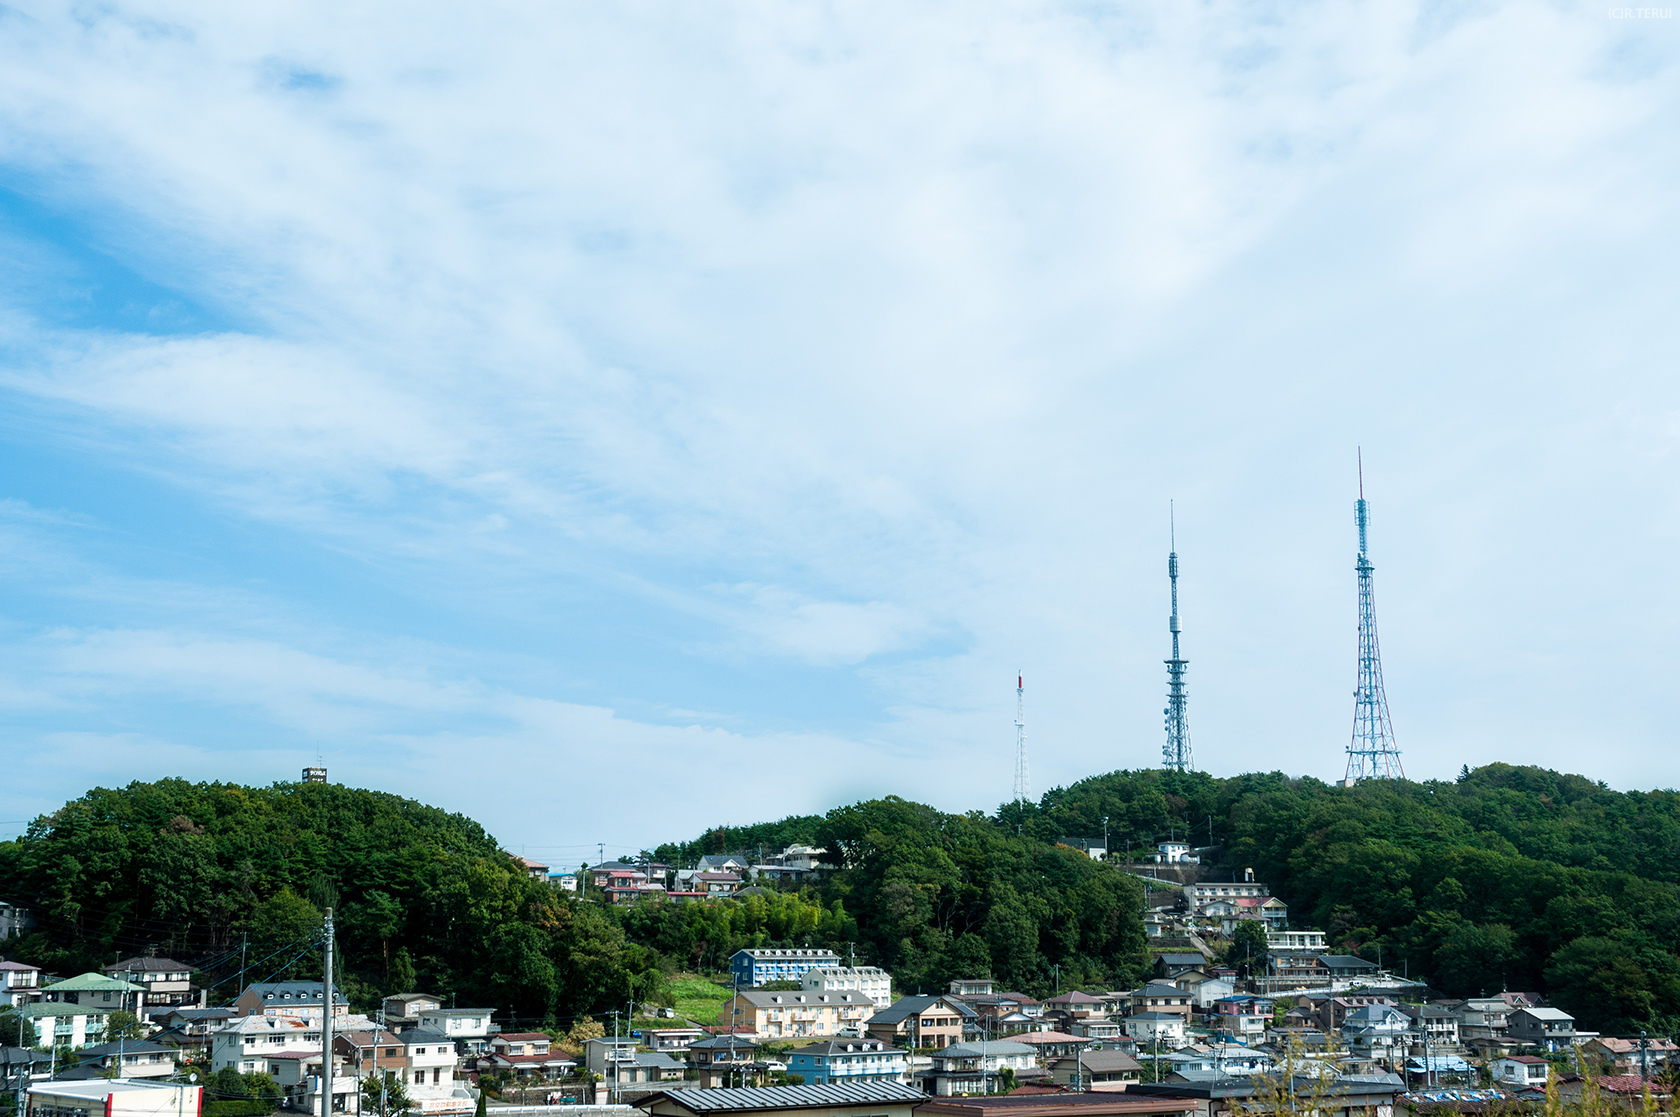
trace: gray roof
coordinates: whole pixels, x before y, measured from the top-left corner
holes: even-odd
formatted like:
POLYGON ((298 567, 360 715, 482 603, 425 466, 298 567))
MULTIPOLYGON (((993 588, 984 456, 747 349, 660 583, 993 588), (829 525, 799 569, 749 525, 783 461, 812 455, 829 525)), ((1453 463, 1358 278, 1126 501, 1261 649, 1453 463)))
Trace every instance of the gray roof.
POLYGON ((112 964, 103 968, 103 972, 109 973, 118 972, 192 972, 193 967, 171 959, 154 957, 133 957, 112 964))
POLYGON ((1206 957, 1198 952, 1165 952, 1159 956, 1162 961, 1168 964, 1185 964, 1202 965, 1206 964, 1206 957))
POLYGON ((1535 1019, 1558 1022, 1559 1021, 1573 1021, 1573 1016, 1559 1009, 1539 1007, 1525 1007, 1514 1010, 1513 1014, 1524 1013, 1535 1019))
MULTIPOLYGON (((1083 1052, 1077 1059, 1078 1066, 1087 1072, 1108 1073, 1141 1070, 1141 1064, 1131 1056, 1121 1051, 1105 1050, 1083 1052)), ((1065 1066, 1072 1068, 1076 1063, 1076 1056, 1067 1056, 1057 1060, 1053 1065, 1059 1067, 1065 1066)))
POLYGON ((740 1034, 730 1035, 726 1034, 711 1036, 695 1041, 688 1045, 688 1050, 710 1050, 717 1049, 728 1050, 742 1048, 754 1048, 758 1046, 758 1041, 750 1036, 740 1034))
POLYGON ((891 1046, 878 1039, 860 1039, 854 1038, 826 1040, 794 1049, 789 1053, 793 1055, 828 1055, 846 1053, 903 1054, 903 1049, 891 1046))
POLYGON ((434 1009, 422 1010, 421 1014, 431 1016, 470 1016, 493 1015, 494 1010, 489 1008, 438 1008, 434 1009))
POLYGON ((1353 968, 1375 970, 1379 968, 1376 963, 1352 955, 1333 955, 1328 954, 1319 956, 1319 960, 1328 967, 1335 968, 1353 968))
POLYGON ((1135 1013, 1125 1019, 1148 1022, 1177 1021, 1183 1022, 1184 1018, 1180 1014, 1148 1011, 1148 1012, 1135 1013))
POLYGON ((920 1013, 937 1002, 943 1001, 951 1006, 960 1015, 967 1017, 978 1016, 973 1008, 948 994, 903 996, 887 1008, 879 1010, 868 1019, 867 1024, 896 1024, 913 1014, 920 1013))
POLYGON ((1010 1040, 995 1040, 957 1043, 931 1053, 933 1058, 959 1058, 994 1055, 1036 1054, 1036 1049, 1028 1045, 1010 1040))
POLYGON ((638 1052, 635 1056, 636 1065, 669 1070, 681 1070, 687 1068, 687 1063, 662 1052, 638 1052))
POLYGON ((453 1040, 445 1034, 427 1029, 417 1028, 409 1028, 398 1033, 399 1038, 406 1044, 431 1043, 452 1044, 453 1040))
POLYGON ((0 1048, 0 1067, 10 1068, 16 1066, 44 1064, 50 1062, 52 1056, 45 1052, 39 1052, 29 1049, 6 1046, 0 1048))
MULTIPOLYGON (((254 993, 265 1001, 277 999, 320 1003, 323 999, 323 983, 319 981, 294 981, 290 982, 254 983, 246 987, 245 993, 254 993)), ((335 986, 333 998, 341 1003, 344 999, 343 991, 335 986)))
POLYGON ((755 1088, 660 1091, 636 1100, 633 1104, 640 1108, 650 1108, 656 1102, 667 1101, 695 1113, 747 1112, 858 1107, 873 1107, 885 1103, 915 1103, 927 1100, 927 1095, 914 1087, 892 1082, 859 1082, 842 1084, 755 1088))
POLYGON ((1168 995, 1189 996, 1189 991, 1172 984, 1157 982, 1151 982, 1140 989, 1128 995, 1131 996, 1164 996, 1168 995))
POLYGON ((739 990, 739 996, 749 1004, 759 1008, 780 1005, 861 1004, 872 1004, 871 999, 863 993, 851 991, 791 990, 783 991, 751 989, 739 990))
POLYGON ((82 1062, 117 1055, 120 1047, 123 1054, 166 1054, 174 1057, 175 1050, 152 1042, 130 1040, 126 1041, 113 1041, 79 1049, 74 1053, 82 1062))

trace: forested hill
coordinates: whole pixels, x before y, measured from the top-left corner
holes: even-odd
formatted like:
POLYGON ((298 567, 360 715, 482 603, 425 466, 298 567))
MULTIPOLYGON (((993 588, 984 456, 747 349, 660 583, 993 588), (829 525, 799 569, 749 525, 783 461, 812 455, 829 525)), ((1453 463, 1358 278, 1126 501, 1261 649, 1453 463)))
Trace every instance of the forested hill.
POLYGON ((739 946, 824 946, 891 969, 900 991, 941 988, 949 978, 987 972, 1028 993, 1132 986, 1145 974, 1141 883, 1118 863, 1098 864, 1060 840, 1108 836, 1117 861, 1172 834, 1213 848, 1211 874, 1250 868, 1290 905, 1294 925, 1324 928, 1337 948, 1377 957, 1452 994, 1539 988, 1590 1027, 1619 1031, 1680 1027, 1680 797, 1671 792, 1620 793, 1576 776, 1494 764, 1447 783, 1369 782, 1350 789, 1272 773, 1225 778, 1150 770, 1111 773, 1050 791, 1037 803, 953 816, 897 797, 840 807, 825 814, 718 829, 655 852, 686 861, 702 852, 770 850, 796 840, 825 848, 840 866, 815 887, 721 903, 616 907, 574 899, 530 878, 471 820, 386 794, 326 784, 280 784, 264 789, 167 781, 92 792, 34 823, 22 839, 0 844, 0 896, 34 909, 43 921, 35 934, 3 944, 4 954, 72 974, 134 953, 170 953, 201 968, 208 983, 229 981, 247 939, 252 980, 319 971, 313 944, 323 906, 337 911, 346 987, 358 1004, 417 987, 497 1008, 504 1018, 537 1024, 665 995, 668 976, 680 970, 718 970, 739 946))
POLYGON ((1144 973, 1140 885, 1132 876, 976 815, 953 816, 895 798, 837 809, 821 819, 792 820, 722 835, 752 844, 803 836, 848 852, 851 867, 827 876, 821 887, 715 903, 614 906, 571 897, 529 876, 473 821, 389 795, 328 784, 280 784, 264 789, 167 780, 93 791, 38 820, 17 841, 0 843, 0 895, 35 910, 42 922, 33 934, 3 944, 6 955, 70 974, 142 952, 172 955, 200 969, 216 1000, 230 999, 245 940, 251 980, 318 973, 321 908, 335 908, 344 987, 359 1008, 380 995, 420 988, 495 1008, 504 1021, 559 1023, 622 1005, 627 998, 661 1001, 678 970, 720 971, 742 946, 818 946, 891 967, 902 988, 939 987, 952 976, 988 970, 1034 990, 1047 988, 1055 965, 1066 982, 1105 987, 1131 983, 1144 973))
POLYGON ((1118 772, 1053 790, 1024 811, 1006 806, 1002 817, 1039 836, 1101 834, 1105 815, 1117 850, 1174 834, 1207 845, 1209 819, 1220 865, 1233 871, 1249 867, 1290 905, 1292 924, 1325 929, 1336 946, 1429 978, 1435 988, 1457 994, 1539 989, 1590 1026, 1619 1030, 1680 1025, 1680 796, 1671 790, 1622 793, 1581 777, 1498 763, 1462 774, 1456 782, 1370 781, 1348 788, 1273 773, 1218 779, 1200 773, 1118 772))

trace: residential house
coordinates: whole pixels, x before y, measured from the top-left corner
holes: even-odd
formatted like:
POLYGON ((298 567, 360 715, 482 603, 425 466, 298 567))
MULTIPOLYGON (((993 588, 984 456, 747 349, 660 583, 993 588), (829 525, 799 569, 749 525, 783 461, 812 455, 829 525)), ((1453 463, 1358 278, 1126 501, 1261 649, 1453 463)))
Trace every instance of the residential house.
POLYGON ((1155 963, 1155 972, 1158 977, 1169 979, 1190 971, 1200 971, 1207 965, 1208 959, 1201 952, 1164 952, 1157 956, 1155 963))
POLYGON ((1578 1035, 1574 1027, 1574 1019, 1570 1014, 1555 1008, 1528 1007, 1515 1010, 1509 1017, 1508 1036, 1513 1040, 1549 1051, 1563 1050, 1571 1047, 1578 1035))
POLYGON ((100 1008, 107 1012, 121 1010, 137 1012, 144 989, 140 985, 99 973, 88 972, 70 978, 45 985, 41 990, 45 1000, 100 1008))
POLYGON ((193 984, 191 967, 172 959, 146 956, 138 956, 125 959, 105 967, 103 971, 107 977, 137 984, 145 991, 139 999, 141 1008, 137 1015, 154 1016, 161 1010, 176 1007, 203 1007, 204 999, 203 991, 193 984))
POLYGON ((549 867, 545 864, 503 850, 504 855, 511 859, 524 874, 531 879, 542 881, 548 879, 549 867))
POLYGON ((210 1054, 212 1072, 232 1067, 241 1073, 264 1072, 266 1063, 286 1052, 313 1052, 319 1057, 322 1038, 320 1022, 300 1017, 260 1014, 234 1017, 211 1035, 210 1054))
POLYGON ((867 1035, 887 1043, 900 1043, 914 1050, 940 1049, 964 1039, 965 1022, 978 1020, 978 1013, 960 1000, 950 995, 923 995, 900 998, 887 1008, 877 1011, 866 1022, 867 1035))
POLYGON ((1546 1085, 1550 1071, 1550 1064, 1540 1057, 1523 1055, 1510 1055, 1494 1059, 1489 1066, 1495 1082, 1519 1088, 1538 1086, 1542 1088, 1546 1085))
POLYGON ((675 1029, 654 1029, 643 1034, 645 1045, 656 1051, 668 1052, 685 1050, 690 1044, 704 1038, 707 1034, 702 1028, 679 1028, 675 1029))
POLYGON ((1300 930, 1288 931, 1267 929, 1267 947, 1270 952, 1304 952, 1316 955, 1327 953, 1328 949, 1325 932, 1316 930, 1300 930))
POLYGON ((408 1063, 407 1085, 411 1094, 418 1098, 452 1095, 455 1085, 455 1075, 460 1059, 454 1040, 442 1032, 423 1028, 411 1028, 399 1033, 408 1063))
POLYGON ((652 1117, 782 1117, 797 1113, 805 1117, 910 1117, 917 1104, 928 1099, 915 1087, 893 1082, 860 1082, 837 1085, 811 1085, 719 1090, 658 1090, 631 1102, 652 1117))
POLYGON ((152 1020, 164 1029, 152 1037, 154 1041, 175 1048, 179 1053, 178 1061, 208 1055, 211 1034, 235 1017, 234 1009, 227 1008, 179 1007, 165 1011, 152 1020))
POLYGON ((441 1033, 454 1043, 457 1053, 468 1058, 482 1054, 489 1050, 490 1038, 494 1030, 492 1020, 493 1010, 486 1008, 452 1008, 430 1007, 418 1011, 417 1026, 424 1030, 441 1033))
POLYGON ((128 1079, 167 1078, 175 1073, 176 1066, 173 1049, 151 1042, 130 1040, 109 1042, 83 1048, 77 1054, 79 1066, 96 1068, 111 1077, 128 1079))
MULTIPOLYGON (((321 981, 289 981, 252 984, 247 987, 233 1003, 240 1015, 292 1016, 313 1021, 318 1027, 323 1019, 324 989, 321 981)), ((335 1018, 348 1014, 348 1005, 343 993, 335 987, 333 991, 332 1008, 335 1018)))
POLYGON ((1300 987, 1325 986, 1331 981, 1330 975, 1320 956, 1288 953, 1274 953, 1270 960, 1270 976, 1278 986, 1296 986, 1300 987))
POLYGON ((1269 998, 1254 996, 1228 996, 1214 1003, 1209 1025, 1217 1032, 1229 1036, 1246 1044, 1256 1044, 1264 1042, 1267 1030, 1274 1018, 1274 1002, 1269 998))
POLYGON ((729 1033, 694 1041, 685 1050, 685 1056, 690 1068, 696 1071, 700 1088, 709 1090, 744 1084, 748 1068, 756 1057, 757 1043, 752 1037, 729 1033))
POLYGON ((1581 1046, 1581 1052, 1589 1058, 1607 1064, 1614 1072, 1631 1073, 1642 1073, 1648 1068, 1653 1072, 1666 1066, 1680 1064, 1680 1046, 1665 1037, 1647 1038, 1643 1040, 1601 1036, 1590 1040, 1581 1046))
POLYGON ((1109 1011, 1109 1002, 1105 999, 1078 990, 1074 990, 1047 1000, 1043 1003, 1044 1015, 1048 1018, 1054 1017, 1063 1022, 1070 1023, 1094 1019, 1105 1019, 1109 1011))
POLYGON ((1455 1006, 1449 1003, 1443 1004, 1456 1012, 1460 1020, 1459 1031, 1461 1041, 1467 1043, 1478 1040, 1501 1040, 1508 1037, 1511 1006, 1500 997, 1468 998, 1455 1006))
POLYGON ((662 1088, 660 1084, 682 1081, 687 1065, 684 1060, 663 1052, 633 1051, 626 1057, 612 1062, 602 1080, 622 1101, 662 1088))
POLYGON ((386 1026, 398 1027, 418 1023, 421 1010, 436 1009, 442 1006, 442 1000, 435 995, 420 993, 408 993, 385 997, 382 1004, 386 1026))
POLYGON ((1081 1052, 1055 1060, 1050 1066, 1051 1081, 1060 1086, 1088 1090, 1094 1092, 1114 1092, 1126 1090, 1131 1083, 1141 1081, 1142 1065, 1130 1055, 1120 1051, 1096 1050, 1087 1052, 1081 1052))
POLYGON ((1004 1070, 1009 1070, 1018 1083, 1029 1084, 1032 1080, 1047 1077, 1046 1072, 1036 1066, 1037 1052, 1033 1047, 1010 1040, 956 1043, 933 1053, 931 1069, 913 1071, 913 1077, 929 1095, 941 1097, 975 1093, 991 1093, 996 1089, 1004 1070))
POLYGON ((724 1015, 734 1030, 751 1032, 764 1038, 813 1037, 836 1036, 846 1031, 860 1035, 865 1023, 876 1010, 874 1005, 863 993, 839 992, 771 991, 753 989, 738 991, 724 1006, 724 1015))
POLYGON ((110 1009, 65 1002, 35 1002, 19 1006, 15 1011, 36 1030, 36 1041, 34 1046, 79 1048, 103 1042, 110 1009))
POLYGON ((48 1052, 18 1047, 0 1046, 0 1083, 4 1083, 13 1088, 35 1082, 53 1079, 54 1059, 48 1052))
POLYGON ((1419 1006, 1402 1006, 1402 1010, 1412 1018, 1416 1029, 1425 1040, 1428 1047, 1432 1049, 1459 1047, 1460 1042, 1459 1029, 1460 1021, 1458 1015, 1448 1008, 1435 1004, 1426 1004, 1419 1006))
MULTIPOLYGON (((1097 1042, 1089 1038, 1055 1031, 1032 1031, 1009 1037, 1016 1042, 1026 1043, 1039 1052, 1038 1062, 1042 1065, 1047 1065, 1057 1060, 1094 1047, 1097 1042)), ((1118 1045, 1103 1043, 1104 1049, 1118 1045)))
POLYGON ((1123 1020, 1124 1032, 1141 1046, 1176 1047, 1182 1045, 1185 1039, 1186 1018, 1175 1013, 1151 1010, 1135 1012, 1123 1020))
POLYGON ((1354 1058, 1370 1060, 1391 1069, 1398 1066, 1407 1054, 1413 1038, 1412 1020, 1394 1005, 1365 1005, 1349 1013, 1340 1029, 1342 1038, 1354 1058))
POLYGON ((1187 843, 1171 841, 1157 843, 1156 852, 1152 858, 1155 862, 1165 864, 1198 864, 1200 859, 1192 853, 1192 847, 1187 843))
POLYGON ((23 1004, 40 998, 40 971, 38 967, 13 961, 0 962, 0 1006, 23 1004))
POLYGON ((577 1067, 576 1061, 563 1052, 553 1050, 551 1037, 543 1032, 498 1034, 490 1039, 488 1052, 477 1056, 476 1066, 480 1072, 491 1071, 509 1072, 518 1081, 546 1081, 567 1075, 577 1067))
POLYGON ((892 1002, 891 979, 887 971, 875 966, 853 967, 837 966, 833 967, 815 967, 805 971, 800 980, 805 991, 862 993, 876 1008, 887 1008, 892 1002))
POLYGON ((948 992, 958 997, 984 996, 993 995, 996 991, 996 981, 991 978, 970 978, 966 979, 955 979, 948 983, 948 992))
POLYGON ((724 855, 706 855, 699 858, 695 868, 696 872, 741 874, 751 866, 751 859, 742 855, 726 854, 724 855))
POLYGON ((1236 980, 1231 977, 1211 974, 1199 969, 1176 974, 1171 983, 1185 989, 1191 993, 1193 1006, 1206 1009, 1222 999, 1232 996, 1236 990, 1236 980))
POLYGON ((1377 973, 1379 968, 1377 964, 1351 955, 1325 954, 1318 959, 1332 980, 1346 981, 1372 977, 1377 973))
POLYGON ((818 968, 837 968, 841 966, 840 956, 831 950, 806 948, 788 949, 759 949, 739 949, 730 959, 729 972, 742 988, 753 987, 781 981, 800 982, 808 971, 818 968))
POLYGON ((800 1074, 808 1084, 819 1085, 865 1082, 904 1082, 906 1074, 906 1051, 878 1040, 866 1038, 830 1040, 794 1049, 787 1056, 788 1074, 800 1074))
POLYGON ((1141 1013, 1164 1013, 1178 1016, 1187 1024, 1191 1016, 1193 996, 1188 991, 1175 985, 1153 982, 1129 994, 1130 1011, 1134 1015, 1141 1013))
POLYGON ((406 1084, 408 1065, 403 1042, 395 1032, 387 1029, 372 1029, 335 1032, 333 1039, 336 1064, 341 1059, 344 1072, 358 1079, 390 1073, 406 1084))
POLYGON ((562 891, 575 894, 579 888, 579 874, 571 872, 551 872, 548 879, 551 885, 562 891))
POLYGON ((1318 1000, 1314 1021, 1319 1028, 1326 1031, 1335 1031, 1341 1028, 1348 1015, 1364 1007, 1372 1005, 1399 1007, 1391 997, 1374 994, 1346 994, 1318 1000))

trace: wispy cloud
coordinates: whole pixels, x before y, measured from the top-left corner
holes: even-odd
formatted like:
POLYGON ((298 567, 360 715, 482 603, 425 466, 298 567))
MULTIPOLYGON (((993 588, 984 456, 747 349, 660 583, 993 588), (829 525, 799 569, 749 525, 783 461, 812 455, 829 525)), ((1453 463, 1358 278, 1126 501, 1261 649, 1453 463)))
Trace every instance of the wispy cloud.
POLYGON ((27 4, 0 18, 0 182, 28 200, 7 235, 58 294, 0 290, 0 379, 19 456, 63 460, 68 496, 43 479, 0 494, 77 521, 20 528, 7 640, 39 705, 30 734, 94 733, 138 775, 159 740, 215 758, 207 722, 242 711, 268 747, 372 743, 431 772, 450 752, 585 771, 622 744, 651 764, 695 750, 841 748, 951 806, 989 803, 1008 791, 1008 681, 1028 669, 1043 783, 1157 757, 1165 500, 1179 497, 1198 758, 1216 770, 1263 765, 1336 774, 1352 676, 1347 463, 1355 442, 1370 448, 1384 631, 1396 717, 1419 772, 1511 753, 1573 765, 1580 741, 1605 736, 1603 774, 1640 780, 1650 719, 1628 711, 1610 728, 1595 689, 1660 688, 1675 665, 1662 564, 1638 558, 1674 521, 1623 520, 1615 555, 1568 538, 1610 508, 1670 508, 1673 460, 1641 453, 1653 416, 1680 413, 1671 377, 1675 59, 1665 31, 1562 7, 1315 3, 1265 12, 1240 4, 650 8, 271 8, 157 1, 74 10, 27 4), (47 312, 79 284, 103 292, 81 317, 47 312), (1616 633, 1641 667, 1580 653, 1616 633), (996 750, 996 769, 938 762, 996 750), (707 728, 686 727, 677 710, 715 711, 707 728), (1641 607, 1600 587, 1645 585, 1641 607))

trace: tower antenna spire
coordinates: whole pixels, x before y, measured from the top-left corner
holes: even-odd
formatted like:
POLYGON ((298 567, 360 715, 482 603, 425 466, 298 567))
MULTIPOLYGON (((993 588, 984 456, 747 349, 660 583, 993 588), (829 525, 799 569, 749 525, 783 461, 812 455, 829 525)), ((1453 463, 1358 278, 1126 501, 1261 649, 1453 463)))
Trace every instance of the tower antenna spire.
POLYGON ((1168 571, 1171 588, 1171 610, 1169 625, 1172 643, 1172 658, 1167 660, 1169 689, 1167 706, 1163 712, 1165 716, 1166 741, 1163 747, 1163 766, 1169 770, 1188 771, 1193 767, 1191 746, 1187 722, 1187 695, 1184 679, 1188 661, 1181 657, 1179 640, 1181 628, 1178 612, 1178 558, 1176 554, 1176 533, 1174 504, 1169 500, 1169 552, 1168 571))
POLYGON ((1373 567, 1368 558, 1369 505, 1363 495, 1362 448, 1358 455, 1359 497, 1356 503, 1356 520, 1359 548, 1356 564, 1359 604, 1359 643, 1358 682, 1352 734, 1347 750, 1348 758, 1344 784, 1350 786, 1362 778, 1405 778, 1393 731, 1382 676, 1380 649, 1374 616, 1373 567))
POLYGON ((1024 711, 1024 674, 1018 671, 1017 690, 1016 741, 1016 756, 1013 795, 1013 801, 1023 807, 1031 798, 1030 782, 1028 768, 1024 711))

